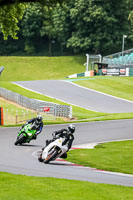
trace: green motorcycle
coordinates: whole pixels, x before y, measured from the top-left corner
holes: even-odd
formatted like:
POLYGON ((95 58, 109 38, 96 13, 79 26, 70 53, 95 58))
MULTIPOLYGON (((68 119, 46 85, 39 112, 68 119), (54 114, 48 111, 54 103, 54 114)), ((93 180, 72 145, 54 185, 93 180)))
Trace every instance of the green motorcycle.
POLYGON ((13 144, 17 145, 20 144, 21 145, 23 143, 29 143, 35 135, 36 133, 36 126, 35 128, 34 124, 26 124, 20 131, 18 134, 16 142, 13 144))

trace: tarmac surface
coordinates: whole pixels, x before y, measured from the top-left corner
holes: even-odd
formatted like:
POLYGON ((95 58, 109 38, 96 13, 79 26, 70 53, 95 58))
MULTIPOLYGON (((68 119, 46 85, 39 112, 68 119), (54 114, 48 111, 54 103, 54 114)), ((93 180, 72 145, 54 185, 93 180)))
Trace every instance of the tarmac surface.
POLYGON ((83 87, 80 86, 72 82, 60 80, 39 80, 35 81, 22 81, 16 82, 14 83, 20 85, 20 86, 39 93, 68 103, 74 105, 85 108, 89 110, 106 113, 124 113, 133 112, 133 101, 129 101, 124 99, 122 99, 103 93, 90 89, 83 87))
MULTIPOLYGON (((65 125, 54 125, 44 126, 43 132, 38 136, 37 140, 32 140, 29 144, 25 144, 21 146, 15 146, 14 143, 16 139, 18 130, 19 131, 20 127, 4 128, 0 128, 0 155, 1 159, 0 164, 0 171, 13 173, 16 174, 24 174, 30 176, 51 177, 85 181, 97 183, 103 183, 120 185, 129 186, 133 186, 133 175, 103 171, 97 169, 93 169, 88 167, 79 166, 62 160, 58 160, 54 161, 49 164, 40 163, 37 158, 38 154, 45 143, 45 140, 51 138, 51 133, 56 130, 67 127, 66 123, 65 125)), ((132 129, 133 125, 133 120, 119 120, 115 121, 95 122, 83 123, 75 124, 76 127, 75 138, 73 145, 73 147, 84 147, 91 148, 97 143, 107 142, 112 141, 129 139, 133 139, 132 129)))
MULTIPOLYGON (((51 133, 56 130, 66 127, 68 125, 51 125, 47 126, 44 126, 43 132, 38 136, 37 140, 32 141, 28 144, 25 144, 21 146, 15 146, 14 143, 16 139, 20 127, 4 128, 0 128, 0 155, 1 159, 0 166, 0 171, 13 173, 16 174, 24 174, 30 176, 50 177, 61 178, 99 183, 116 184, 116 185, 133 186, 133 175, 120 173, 116 173, 104 171, 87 167, 79 166, 59 159, 48 164, 40 163, 37 158, 39 153, 41 149, 45 144, 45 140, 51 138, 51 133)), ((111 96, 94 90, 88 89, 66 81, 48 80, 40 81, 22 81, 15 83, 27 89, 55 98, 59 100, 91 110, 101 112, 114 113, 118 113, 133 112, 133 102, 111 96)), ((98 122, 79 123, 74 125, 76 126, 75 139, 73 144, 73 148, 78 147, 83 148, 92 148, 98 143, 121 140, 128 140, 133 139, 133 119, 129 120, 122 120, 98 122)))

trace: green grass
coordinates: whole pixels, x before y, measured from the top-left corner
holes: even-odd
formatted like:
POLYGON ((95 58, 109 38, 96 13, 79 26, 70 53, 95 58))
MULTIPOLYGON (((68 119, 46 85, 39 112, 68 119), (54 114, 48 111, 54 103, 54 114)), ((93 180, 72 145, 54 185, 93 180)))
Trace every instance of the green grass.
POLYGON ((7 56, 9 57, 0 57, 0 67, 2 64, 5 68, 3 72, 2 73, 0 80, 2 81, 6 81, 33 80, 55 79, 61 79, 66 77, 71 74, 76 73, 84 72, 85 70, 85 66, 83 65, 86 61, 86 57, 84 56, 77 56, 47 57, 13 57, 7 56))
POLYGON ((49 178, 33 177, 29 177, 22 175, 13 175, 9 173, 2 173, 1 171, 0 176, 0 200, 132 200, 133 198, 133 188, 131 187, 127 187, 115 185, 99 184, 80 181, 69 180, 61 179, 49 178))
POLYGON ((3 114, 4 112, 4 125, 11 125, 18 124, 22 123, 21 124, 25 123, 26 119, 29 119, 33 117, 34 115, 34 117, 38 114, 28 109, 21 107, 17 106, 17 103, 16 105, 4 100, 5 99, 1 99, 0 97, 0 107, 3 107, 4 111, 3 114))
POLYGON ((128 140, 130 141, 111 142, 97 145, 94 149, 80 149, 69 151, 67 160, 74 163, 99 169, 116 172, 121 172, 129 174, 133 174, 133 140, 128 140))
POLYGON ((118 97, 133 101, 133 77, 116 77, 111 76, 113 77, 97 77, 87 80, 76 81, 75 83, 85 87, 89 88, 102 92, 118 97))

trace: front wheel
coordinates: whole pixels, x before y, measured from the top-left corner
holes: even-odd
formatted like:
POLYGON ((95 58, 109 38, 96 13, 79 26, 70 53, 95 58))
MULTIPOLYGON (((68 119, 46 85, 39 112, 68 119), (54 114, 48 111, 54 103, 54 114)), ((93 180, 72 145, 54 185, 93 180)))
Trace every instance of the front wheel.
POLYGON ((44 160, 43 158, 42 160, 42 152, 38 158, 38 161, 41 162, 45 161, 44 160))
POLYGON ((22 134, 19 136, 18 135, 16 142, 14 143, 15 145, 22 144, 25 140, 26 137, 22 134))
POLYGON ((49 163, 51 161, 55 158, 57 158, 55 157, 59 154, 58 153, 57 149, 54 149, 54 151, 50 153, 44 161, 45 164, 49 163))

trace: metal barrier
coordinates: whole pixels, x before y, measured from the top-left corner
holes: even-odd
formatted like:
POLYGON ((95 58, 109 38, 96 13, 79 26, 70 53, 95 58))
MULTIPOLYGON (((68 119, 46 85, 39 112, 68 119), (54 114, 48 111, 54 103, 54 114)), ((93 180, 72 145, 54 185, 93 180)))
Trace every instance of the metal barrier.
POLYGON ((9 90, 7 90, 4 88, 0 88, 0 96, 10 101, 14 102, 23 107, 31 109, 31 110, 35 110, 35 111, 39 112, 40 108, 49 107, 49 108, 53 107, 52 108, 51 110, 53 115, 56 116, 68 118, 72 118, 72 107, 67 105, 62 105, 50 102, 43 101, 35 99, 32 99, 21 95, 17 93, 13 92, 9 90))
POLYGON ((121 52, 120 52, 113 54, 103 57, 103 61, 101 62, 106 63, 107 63, 109 67, 110 66, 114 66, 118 67, 125 66, 129 66, 133 67, 133 49, 128 49, 128 50, 121 52))
POLYGON ((132 53, 133 53, 133 48, 131 49, 129 49, 122 52, 119 52, 109 55, 103 57, 103 63, 105 60, 104 59, 108 58, 112 59, 113 58, 118 58, 123 55, 123 56, 128 55, 132 53))
POLYGON ((0 76, 1 74, 4 69, 4 67, 2 65, 0 68, 0 76))

